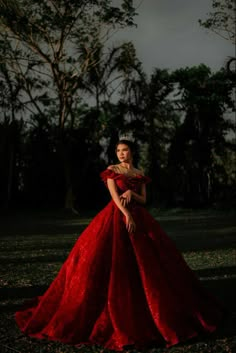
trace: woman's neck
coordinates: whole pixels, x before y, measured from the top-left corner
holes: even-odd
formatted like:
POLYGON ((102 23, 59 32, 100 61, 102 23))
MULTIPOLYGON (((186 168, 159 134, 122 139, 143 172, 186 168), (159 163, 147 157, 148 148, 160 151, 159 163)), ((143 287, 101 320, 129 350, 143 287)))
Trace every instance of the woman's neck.
POLYGON ((134 168, 132 162, 123 162, 119 164, 121 165, 120 166, 126 169, 130 170, 134 168))

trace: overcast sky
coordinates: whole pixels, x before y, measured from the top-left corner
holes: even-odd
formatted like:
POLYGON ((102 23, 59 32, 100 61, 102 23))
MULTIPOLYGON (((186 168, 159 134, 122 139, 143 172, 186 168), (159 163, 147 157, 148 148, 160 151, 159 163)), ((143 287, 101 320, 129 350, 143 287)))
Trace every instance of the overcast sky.
POLYGON ((220 69, 225 63, 226 57, 235 55, 235 49, 231 42, 221 38, 221 37, 201 27, 198 22, 198 19, 205 19, 207 14, 211 9, 212 0, 136 0, 135 4, 140 3, 136 20, 138 27, 131 29, 126 29, 118 33, 114 38, 118 38, 123 40, 132 40, 135 45, 139 59, 142 61, 144 69, 146 73, 151 73, 154 67, 163 68, 167 68, 171 70, 182 67, 198 65, 203 63, 211 67, 213 71, 220 69))

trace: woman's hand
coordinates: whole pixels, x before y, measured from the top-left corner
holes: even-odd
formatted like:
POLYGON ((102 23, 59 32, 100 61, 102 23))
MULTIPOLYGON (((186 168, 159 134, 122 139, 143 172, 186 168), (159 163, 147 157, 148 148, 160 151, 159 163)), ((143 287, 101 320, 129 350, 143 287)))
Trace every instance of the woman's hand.
POLYGON ((130 190, 125 191, 121 196, 120 194, 120 198, 122 205, 122 206, 126 207, 130 202, 132 198, 132 191, 130 190))
POLYGON ((136 225, 133 219, 133 218, 129 212, 125 217, 126 217, 126 228, 129 233, 134 233, 136 229, 136 225))

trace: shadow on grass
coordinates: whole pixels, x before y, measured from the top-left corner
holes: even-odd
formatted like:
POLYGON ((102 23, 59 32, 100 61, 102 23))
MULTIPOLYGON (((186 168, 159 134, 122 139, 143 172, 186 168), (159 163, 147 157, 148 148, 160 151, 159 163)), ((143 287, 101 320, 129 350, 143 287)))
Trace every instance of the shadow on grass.
MULTIPOLYGON (((1 301, 6 300, 27 298, 31 298, 42 295, 47 289, 48 287, 48 285, 43 285, 41 286, 29 286, 25 287, 7 288, 9 287, 0 288, 0 299, 1 301)), ((3 309, 5 306, 5 305, 1 305, 3 309)))
POLYGON ((210 277, 213 278, 219 276, 225 276, 226 278, 231 275, 235 275, 235 279, 236 277, 236 266, 224 266, 226 267, 209 268, 196 270, 194 271, 197 275, 197 276, 202 278, 206 277, 210 277))
POLYGON ((221 236, 210 237, 206 234, 202 235, 200 232, 199 234, 193 235, 184 235, 180 237, 170 234, 170 238, 174 241, 177 247, 181 252, 198 251, 207 251, 232 248, 236 247, 236 238, 235 234, 229 236, 227 233, 221 236))
POLYGON ((65 224, 61 223, 57 224, 49 223, 48 224, 37 222, 28 224, 16 224, 12 225, 10 224, 4 225, 6 226, 1 225, 0 240, 1 237, 12 236, 22 236, 20 235, 27 236, 31 236, 29 237, 36 236, 46 235, 48 234, 57 236, 63 234, 75 234, 79 235, 83 231, 87 224, 80 225, 78 220, 78 224, 65 224))
MULTIPOLYGON (((69 238, 66 242, 64 240, 61 244, 58 240, 57 242, 53 241, 49 242, 50 241, 44 242, 42 245, 41 243, 35 244, 25 244, 25 247, 21 242, 20 248, 13 244, 12 243, 11 248, 7 247, 7 253, 10 253, 18 251, 28 252, 37 251, 40 249, 40 251, 45 250, 50 250, 55 251, 60 250, 69 251, 75 243, 77 239, 78 238, 73 239, 69 238)), ((5 253, 6 249, 5 250, 3 246, 1 249, 0 247, 0 255, 5 253)))
POLYGON ((182 252, 193 251, 212 250, 225 249, 229 248, 236 247, 236 224, 235 220, 229 224, 228 219, 224 219, 219 223, 215 223, 213 220, 201 223, 192 224, 191 222, 183 223, 176 221, 172 223, 167 221, 161 222, 161 226, 165 231, 169 237, 173 240, 178 248, 182 252))
POLYGON ((29 257, 21 258, 23 257, 7 258, 1 258, 0 263, 0 264, 4 265, 5 264, 23 264, 42 263, 63 263, 66 259, 68 255, 69 251, 69 249, 67 253, 66 251, 65 254, 61 255, 51 255, 53 254, 38 256, 29 257))

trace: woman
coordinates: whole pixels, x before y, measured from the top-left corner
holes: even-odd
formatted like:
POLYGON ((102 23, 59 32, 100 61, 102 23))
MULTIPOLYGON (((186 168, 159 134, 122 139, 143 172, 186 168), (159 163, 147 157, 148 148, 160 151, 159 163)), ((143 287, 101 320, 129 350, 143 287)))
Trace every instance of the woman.
POLYGON ((132 165, 133 145, 131 141, 120 139, 115 150, 120 163, 108 167, 101 175, 111 195, 111 201, 92 221, 79 237, 57 276, 43 296, 38 298, 16 314, 16 320, 21 330, 30 336, 55 340, 75 345, 86 344, 96 344, 119 351, 130 345, 136 348, 145 347, 151 344, 167 346, 168 347, 200 334, 214 331, 222 316, 222 309, 219 303, 205 291, 170 239, 161 228, 159 224, 147 211, 144 207, 146 200, 146 184, 151 180, 132 165))

